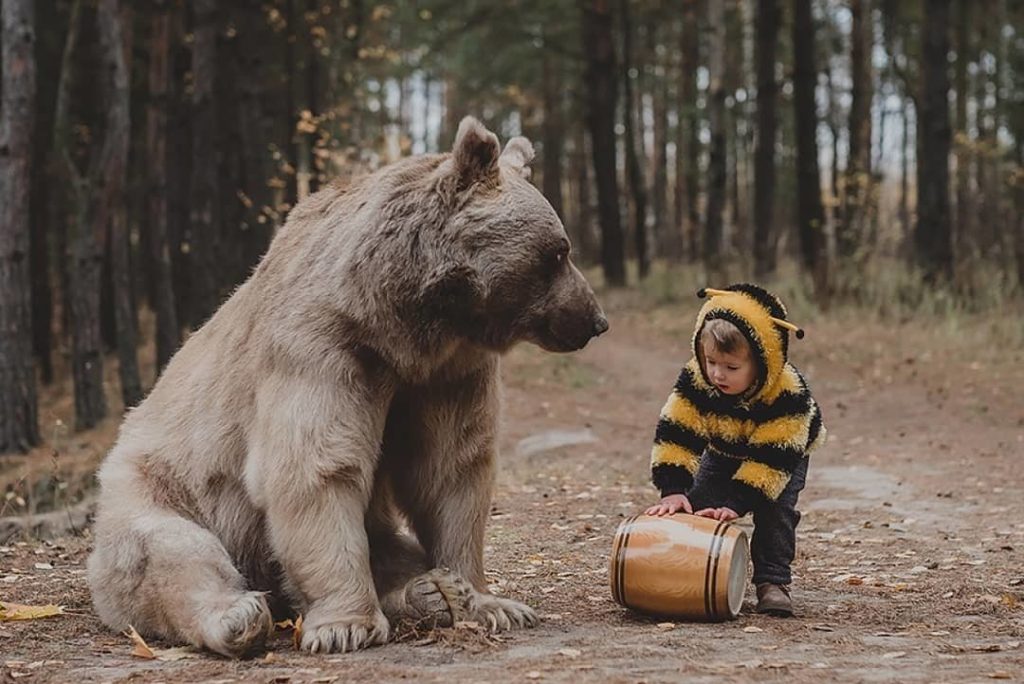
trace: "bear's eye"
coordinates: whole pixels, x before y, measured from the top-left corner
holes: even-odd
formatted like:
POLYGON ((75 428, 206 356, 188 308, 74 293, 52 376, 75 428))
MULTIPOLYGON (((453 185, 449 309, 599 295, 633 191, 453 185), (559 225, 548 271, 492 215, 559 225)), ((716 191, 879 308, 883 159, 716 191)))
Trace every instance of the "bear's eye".
POLYGON ((569 250, 566 245, 560 245, 555 251, 549 252, 546 261, 546 265, 550 273, 555 273, 561 270, 564 266, 567 260, 569 250))

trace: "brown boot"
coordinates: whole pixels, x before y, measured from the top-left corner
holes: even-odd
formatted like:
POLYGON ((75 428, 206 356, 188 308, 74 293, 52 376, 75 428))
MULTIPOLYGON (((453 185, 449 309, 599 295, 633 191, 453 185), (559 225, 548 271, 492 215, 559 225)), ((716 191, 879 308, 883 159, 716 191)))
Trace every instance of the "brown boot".
POLYGON ((793 613, 793 607, 788 585, 780 585, 768 583, 763 583, 756 586, 758 602, 755 610, 759 613, 764 613, 779 617, 791 617, 793 613))

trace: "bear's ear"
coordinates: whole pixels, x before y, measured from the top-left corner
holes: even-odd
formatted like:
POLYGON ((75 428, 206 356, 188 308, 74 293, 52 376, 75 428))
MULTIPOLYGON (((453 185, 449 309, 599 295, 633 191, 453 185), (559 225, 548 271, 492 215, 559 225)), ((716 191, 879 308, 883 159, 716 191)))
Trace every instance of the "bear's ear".
POLYGON ((499 163, 504 167, 517 173, 524 178, 529 179, 531 174, 530 164, 534 158, 535 154, 533 146, 527 138, 517 135, 509 140, 499 159, 499 163))
POLYGON ((498 171, 498 161, 500 149, 497 137, 473 117, 468 116, 463 118, 459 126, 453 150, 453 159, 460 189, 466 188, 476 182, 497 177, 498 171))

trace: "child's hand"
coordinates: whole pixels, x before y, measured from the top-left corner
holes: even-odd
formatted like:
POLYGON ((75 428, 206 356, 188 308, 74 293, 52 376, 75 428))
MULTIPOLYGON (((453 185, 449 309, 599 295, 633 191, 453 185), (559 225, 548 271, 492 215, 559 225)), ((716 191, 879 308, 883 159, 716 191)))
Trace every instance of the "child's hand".
POLYGON ((714 519, 725 522, 733 520, 739 517, 735 511, 727 507, 722 507, 718 508, 706 508, 695 512, 695 515, 714 519))
POLYGON ((689 514, 693 512, 692 505, 686 496, 682 494, 672 494, 662 498, 659 504, 650 507, 644 512, 648 515, 657 516, 671 515, 681 510, 689 514))

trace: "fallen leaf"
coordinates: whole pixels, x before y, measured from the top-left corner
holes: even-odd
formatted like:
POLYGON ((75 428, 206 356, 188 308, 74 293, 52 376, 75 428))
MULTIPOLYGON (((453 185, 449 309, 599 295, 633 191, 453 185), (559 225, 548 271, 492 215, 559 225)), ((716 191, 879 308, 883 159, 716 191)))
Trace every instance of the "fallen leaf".
POLYGON ((1000 671, 988 673, 988 678, 994 679, 1007 680, 1012 678, 1012 675, 1008 672, 1000 671))
POLYGON ((293 639, 293 643, 296 650, 299 650, 301 645, 303 616, 299 615, 294 622, 293 639))
POLYGON ((128 625, 128 631, 124 632, 124 635, 130 638, 134 644, 134 647, 131 654, 133 656, 145 659, 156 659, 157 657, 155 653, 138 633, 132 625, 128 625))
POLYGON ((569 658, 575 659, 581 655, 581 651, 577 649, 571 648, 564 648, 559 650, 559 654, 569 658))
POLYGON ((836 630, 832 627, 827 625, 815 625, 811 627, 813 630, 825 632, 833 632, 836 630))
POLYGON ((454 629, 478 630, 480 627, 480 623, 475 621, 457 621, 454 625, 454 629))
POLYGON ((290 618, 285 620, 276 622, 274 624, 275 629, 283 630, 294 629, 295 624, 290 618))
POLYGON ((847 579, 846 581, 848 585, 860 585, 864 584, 864 578, 854 576, 847 579))
POLYGON ((4 602, 0 602, 0 621, 30 620, 55 616, 64 614, 63 607, 51 604, 39 606, 33 606, 4 602))
POLYGON ((754 626, 748 626, 744 627, 742 631, 746 633, 760 633, 764 631, 764 630, 758 627, 754 626))
POLYGON ((525 677, 528 679, 540 679, 542 674, 538 671, 531 671, 526 673, 525 677))
POLYGON ((45 562, 34 563, 34 568, 41 570, 52 570, 53 568, 52 564, 45 562))
POLYGON ((197 657, 197 653, 189 647, 173 647, 165 649, 151 649, 156 656, 161 661, 172 662, 190 658, 197 657))
POLYGON ((882 655, 881 657, 885 659, 893 659, 902 657, 906 655, 906 651, 895 651, 893 652, 889 652, 882 655))
POLYGON ((663 631, 668 631, 673 629, 677 626, 672 622, 664 622, 663 623, 659 623, 655 626, 660 630, 663 631))

